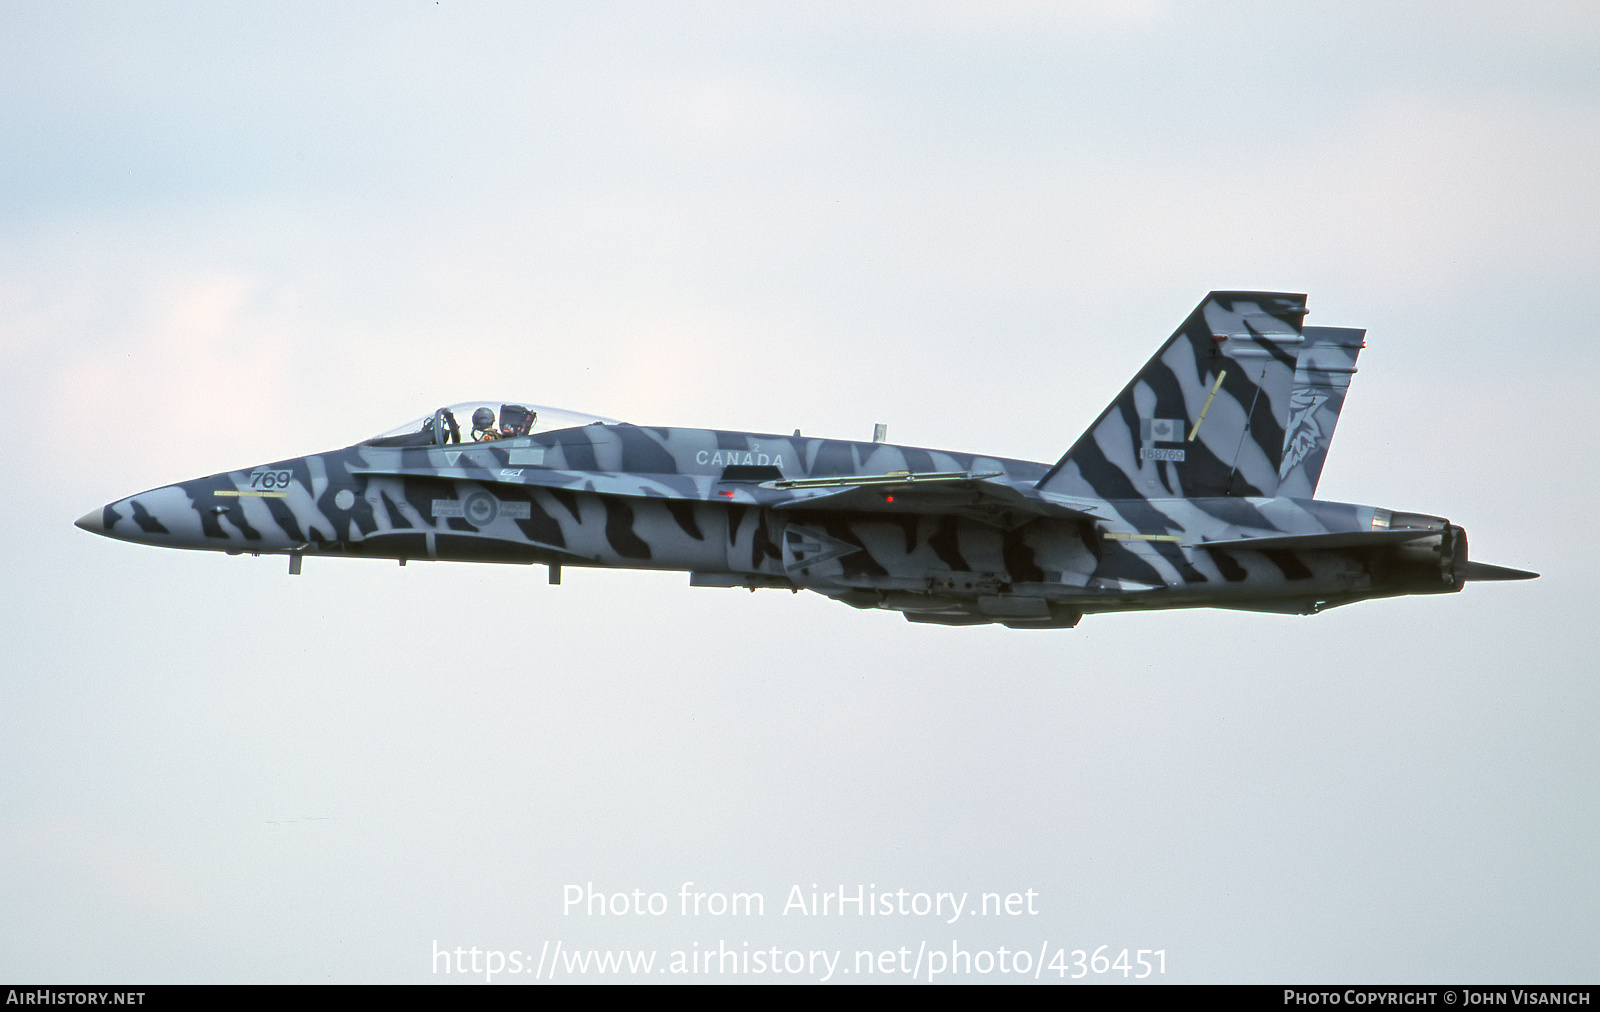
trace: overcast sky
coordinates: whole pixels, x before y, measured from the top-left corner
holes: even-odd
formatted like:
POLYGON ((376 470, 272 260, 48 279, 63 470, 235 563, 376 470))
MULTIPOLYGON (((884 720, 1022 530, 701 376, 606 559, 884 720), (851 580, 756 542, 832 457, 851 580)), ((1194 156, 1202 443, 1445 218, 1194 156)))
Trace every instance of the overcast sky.
POLYGON ((867 950, 1165 950, 1165 981, 1592 981, 1600 967, 1596 548, 1586 522, 1600 491, 1591 459, 1600 258, 1600 16, 1590 3, 456 4, 13 6, 0 39, 0 388, 9 407, 0 691, 0 979, 31 982, 444 981, 430 947, 653 949, 867 950), (806 595, 689 588, 684 575, 573 570, 554 588, 538 568, 312 559, 291 579, 282 560, 167 551, 109 541, 72 528, 81 513, 153 485, 349 444, 451 401, 507 396, 645 423, 865 437, 882 421, 895 442, 1054 461, 1210 289, 1306 291, 1313 324, 1370 330, 1319 494, 1327 498, 1447 516, 1468 530, 1475 560, 1541 571, 1540 581, 1349 606, 1310 619, 1209 611, 1090 617, 1070 632, 926 627, 806 595), (930 893, 1035 892, 1036 915, 817 919, 781 911, 793 885, 930 893), (565 885, 672 896, 669 915, 564 915, 565 885), (677 896, 693 890, 763 893, 765 917, 680 916, 677 896))

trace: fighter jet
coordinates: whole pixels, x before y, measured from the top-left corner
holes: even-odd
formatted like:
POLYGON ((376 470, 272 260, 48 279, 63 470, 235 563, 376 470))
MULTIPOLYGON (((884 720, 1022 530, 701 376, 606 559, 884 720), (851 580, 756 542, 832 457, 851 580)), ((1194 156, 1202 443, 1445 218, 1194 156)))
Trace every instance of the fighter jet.
POLYGON ((1538 574, 1470 561, 1464 529, 1441 517, 1316 499, 1315 492, 1366 331, 1306 326, 1303 294, 1213 291, 1055 464, 891 444, 880 425, 872 441, 647 426, 506 400, 455 404, 346 448, 167 485, 111 503, 76 521, 85 530, 128 541, 171 547, 287 556, 294 575, 307 555, 540 564, 558 584, 563 566, 687 571, 691 587, 810 590, 857 608, 892 610, 917 623, 1068 629, 1088 613, 1197 607, 1303 614, 1373 598, 1460 591, 1467 582, 1530 579, 1538 574))

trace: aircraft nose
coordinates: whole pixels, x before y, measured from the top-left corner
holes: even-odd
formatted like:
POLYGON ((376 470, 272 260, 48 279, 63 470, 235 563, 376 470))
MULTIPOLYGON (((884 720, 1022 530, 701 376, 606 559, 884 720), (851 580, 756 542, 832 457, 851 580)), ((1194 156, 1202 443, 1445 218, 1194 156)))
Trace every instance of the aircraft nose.
POLYGON ((86 531, 98 534, 106 534, 103 508, 90 511, 75 521, 75 526, 86 531))

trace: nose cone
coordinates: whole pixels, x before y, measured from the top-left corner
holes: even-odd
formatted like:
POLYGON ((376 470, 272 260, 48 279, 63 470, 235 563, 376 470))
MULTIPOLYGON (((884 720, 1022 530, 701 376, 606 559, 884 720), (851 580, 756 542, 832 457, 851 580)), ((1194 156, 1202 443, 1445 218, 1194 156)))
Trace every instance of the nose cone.
POLYGON ((198 534, 198 521, 187 524, 180 522, 196 516, 189 497, 181 486, 167 486, 114 502, 81 516, 74 524, 79 528, 114 539, 139 543, 170 545, 176 547, 188 547, 178 535, 187 533, 189 527, 195 527, 198 534))
MULTIPOLYGON (((260 491, 241 487, 237 476, 216 476, 152 489, 109 504, 76 520, 77 527, 116 540, 163 547, 225 551, 279 551, 302 545, 307 539, 296 526, 296 518, 286 504, 289 490, 260 491)), ((309 514, 319 521, 323 518, 313 505, 309 514)))
POLYGON ((86 531, 103 535, 107 534, 104 518, 105 509, 101 508, 86 513, 75 522, 75 526, 86 531))

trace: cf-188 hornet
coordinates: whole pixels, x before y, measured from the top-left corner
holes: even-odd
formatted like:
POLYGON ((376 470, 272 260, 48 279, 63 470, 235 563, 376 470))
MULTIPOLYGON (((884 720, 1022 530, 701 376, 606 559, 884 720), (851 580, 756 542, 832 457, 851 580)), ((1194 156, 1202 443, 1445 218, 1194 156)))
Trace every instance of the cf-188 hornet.
POLYGON ((1300 615, 1371 598, 1459 591, 1469 581, 1518 580, 1537 574, 1470 561, 1465 531, 1444 518, 1313 498, 1366 331, 1304 326, 1304 295, 1257 292, 1212 292, 1057 463, 1051 464, 891 444, 880 425, 872 441, 636 425, 509 400, 455 404, 347 448, 168 485, 111 503, 76 521, 85 530, 124 540, 173 547, 288 556, 292 574, 306 555, 542 564, 556 584, 563 566, 683 570, 692 586, 811 590, 854 607, 898 611, 913 623, 1071 628, 1087 613, 1203 606, 1300 615))

